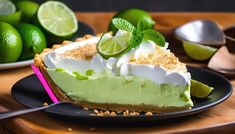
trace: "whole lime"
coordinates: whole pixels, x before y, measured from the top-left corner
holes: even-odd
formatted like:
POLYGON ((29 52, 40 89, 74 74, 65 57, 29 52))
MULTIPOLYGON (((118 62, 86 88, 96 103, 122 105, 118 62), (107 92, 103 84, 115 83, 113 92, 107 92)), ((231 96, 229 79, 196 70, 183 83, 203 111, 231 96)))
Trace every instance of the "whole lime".
POLYGON ((17 24, 16 28, 20 34, 22 39, 23 44, 23 48, 22 53, 20 57, 20 60, 24 60, 28 59, 33 58, 35 54, 40 53, 42 52, 45 47, 46 49, 46 38, 42 31, 37 27, 33 25, 25 23, 22 23, 18 25, 17 24))
POLYGON ((17 61, 21 53, 22 49, 22 41, 20 35, 14 27, 9 24, 4 22, 0 22, 0 63, 4 63, 13 62, 17 61))
POLYGON ((24 1, 20 1, 16 3, 16 7, 20 10, 22 11, 22 21, 25 22, 29 22, 33 21, 34 16, 36 15, 39 5, 39 4, 36 3, 32 1, 26 0, 22 0, 24 1))
MULTIPOLYGON (((144 20, 146 27, 146 29, 152 29, 155 23, 153 19, 152 18, 149 13, 141 9, 136 8, 133 8, 125 10, 119 12, 112 17, 115 18, 121 18, 125 19, 131 23, 136 27, 137 27, 137 25, 140 20, 144 20)), ((113 31, 115 34, 117 31, 116 27, 112 24, 112 22, 111 20, 108 27, 108 31, 113 31)))

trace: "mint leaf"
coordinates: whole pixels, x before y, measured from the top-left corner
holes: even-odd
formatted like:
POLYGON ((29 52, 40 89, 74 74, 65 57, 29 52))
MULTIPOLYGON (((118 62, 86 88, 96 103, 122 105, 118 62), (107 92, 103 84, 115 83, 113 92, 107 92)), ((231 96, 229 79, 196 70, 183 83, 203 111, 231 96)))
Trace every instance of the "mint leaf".
POLYGON ((162 34, 154 30, 146 30, 142 32, 144 37, 143 38, 147 40, 150 40, 154 42, 158 45, 164 47, 165 45, 165 39, 162 34))
POLYGON ((112 22, 114 26, 118 29, 120 29, 126 31, 131 32, 135 30, 135 27, 128 21, 124 19, 120 18, 115 18, 111 20, 113 21, 112 22))
POLYGON ((130 44, 131 48, 135 48, 135 47, 139 46, 139 45, 142 41, 143 40, 143 36, 142 32, 138 31, 140 30, 135 29, 132 33, 132 37, 130 41, 130 44))

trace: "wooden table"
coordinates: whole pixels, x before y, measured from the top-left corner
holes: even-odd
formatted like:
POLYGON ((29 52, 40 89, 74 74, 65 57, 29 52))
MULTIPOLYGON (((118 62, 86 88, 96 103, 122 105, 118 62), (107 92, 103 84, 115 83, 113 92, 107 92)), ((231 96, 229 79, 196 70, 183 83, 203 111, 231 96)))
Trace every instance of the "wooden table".
MULTIPOLYGON (((206 111, 183 120, 179 120, 175 122, 171 122, 169 119, 169 123, 159 124, 151 126, 134 128, 119 128, 97 127, 95 129, 95 133, 138 133, 159 133, 157 132, 166 133, 189 133, 218 132, 226 132, 235 133, 235 94, 231 94, 233 95, 226 101, 221 104, 206 111)), ((156 22, 156 29, 166 34, 171 33, 172 29, 178 26, 183 24, 188 21, 196 19, 211 19, 217 22, 222 28, 235 24, 235 13, 152 13, 153 18, 156 22)), ((37 132, 41 133, 50 134, 52 133, 61 134, 65 133, 68 128, 73 128, 71 133, 77 133, 81 134, 90 133, 93 127, 85 124, 76 124, 65 122, 51 118, 44 114, 40 112, 35 112, 37 113, 28 114, 20 117, 22 118, 19 120, 37 132)), ((6 70, 0 71, 0 104, 12 110, 20 109, 25 108, 14 100, 10 94, 11 88, 13 84, 22 78, 29 75, 33 73, 30 67, 17 68, 19 69, 6 70)), ((105 12, 97 13, 83 12, 77 14, 78 19, 88 24, 94 28, 97 33, 101 32, 106 31, 108 22, 109 22, 113 14, 114 13, 103 13, 105 12)), ((182 61, 192 66, 205 67, 207 63, 205 62, 196 62, 190 59, 181 51, 175 51, 177 56, 179 56, 182 61)), ((235 79, 230 79, 234 87, 235 85, 235 79)), ((15 129, 9 126, 7 128, 12 128, 12 132, 15 129)), ((181 46, 178 44, 170 44, 175 45, 181 46)))

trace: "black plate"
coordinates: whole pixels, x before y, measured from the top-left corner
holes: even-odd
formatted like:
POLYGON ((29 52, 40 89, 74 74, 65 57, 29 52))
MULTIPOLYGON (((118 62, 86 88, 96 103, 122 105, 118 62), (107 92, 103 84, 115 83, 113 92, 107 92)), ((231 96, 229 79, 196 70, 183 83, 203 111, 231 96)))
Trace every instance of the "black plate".
POLYGON ((72 40, 74 40, 79 37, 83 37, 84 35, 89 34, 93 35, 96 33, 94 31, 90 26, 83 22, 79 21, 78 22, 78 30, 77 31, 72 38, 72 40))
MULTIPOLYGON (((77 120, 82 121, 104 122, 108 121, 109 122, 136 122, 151 121, 155 121, 172 118, 186 116, 198 113, 203 111, 224 101, 231 95, 232 91, 232 87, 230 83, 227 79, 220 75, 216 73, 209 71, 205 69, 201 69, 192 67, 188 67, 188 69, 191 74, 193 79, 200 81, 214 87, 214 92, 207 99, 203 99, 199 100, 193 99, 194 103, 194 107, 192 109, 188 110, 158 114, 154 114, 153 116, 145 116, 143 113, 139 116, 124 116, 120 115, 113 117, 90 116, 91 113, 93 113, 92 110, 85 110, 80 107, 76 105, 70 104, 66 104, 53 107, 45 110, 46 113, 59 118, 62 119, 77 120)), ((28 107, 32 107, 41 106, 44 102, 53 103, 50 99, 39 81, 36 76, 33 74, 22 79, 16 83, 12 88, 12 94, 15 99, 22 104, 28 107)))

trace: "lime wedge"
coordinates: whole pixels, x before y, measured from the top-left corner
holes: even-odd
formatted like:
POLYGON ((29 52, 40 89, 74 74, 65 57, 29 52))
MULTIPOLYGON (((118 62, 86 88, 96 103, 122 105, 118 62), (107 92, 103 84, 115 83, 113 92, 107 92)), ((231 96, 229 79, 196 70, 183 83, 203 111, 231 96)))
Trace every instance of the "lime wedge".
POLYGON ((7 15, 15 12, 16 10, 16 8, 14 4, 9 0, 0 0, 0 15, 7 15))
POLYGON ((44 3, 39 7, 37 15, 38 19, 39 22, 42 27, 51 34, 52 34, 59 37, 69 37, 75 33, 77 31, 78 27, 77 20, 75 15, 73 11, 66 6, 66 5, 61 2, 57 1, 48 1, 44 3))
POLYGON ((24 22, 28 22, 32 21, 34 17, 37 12, 39 5, 40 4, 36 4, 38 3, 32 1, 24 0, 25 1, 20 1, 16 3, 17 9, 21 10, 22 12, 22 19, 24 22))
POLYGON ((129 42, 131 38, 132 35, 131 32, 127 32, 127 33, 121 35, 110 37, 110 35, 109 34, 105 34, 103 35, 98 43, 97 48, 98 52, 105 58, 114 57, 116 57, 122 54, 130 47, 129 42))
POLYGON ((0 16, 0 21, 6 22, 11 24, 12 25, 16 25, 20 22, 21 18, 21 11, 17 11, 17 12, 5 15, 0 16))
POLYGON ((186 41, 184 41, 183 44, 184 49, 187 54, 192 58, 196 60, 206 60, 213 56, 213 55, 217 50, 218 49, 208 46, 206 46, 195 43, 190 42, 186 41))
POLYGON ((215 88, 211 87, 210 87, 203 83, 195 80, 191 80, 191 90, 190 88, 191 95, 197 98, 204 98, 208 97, 213 90, 215 88))

